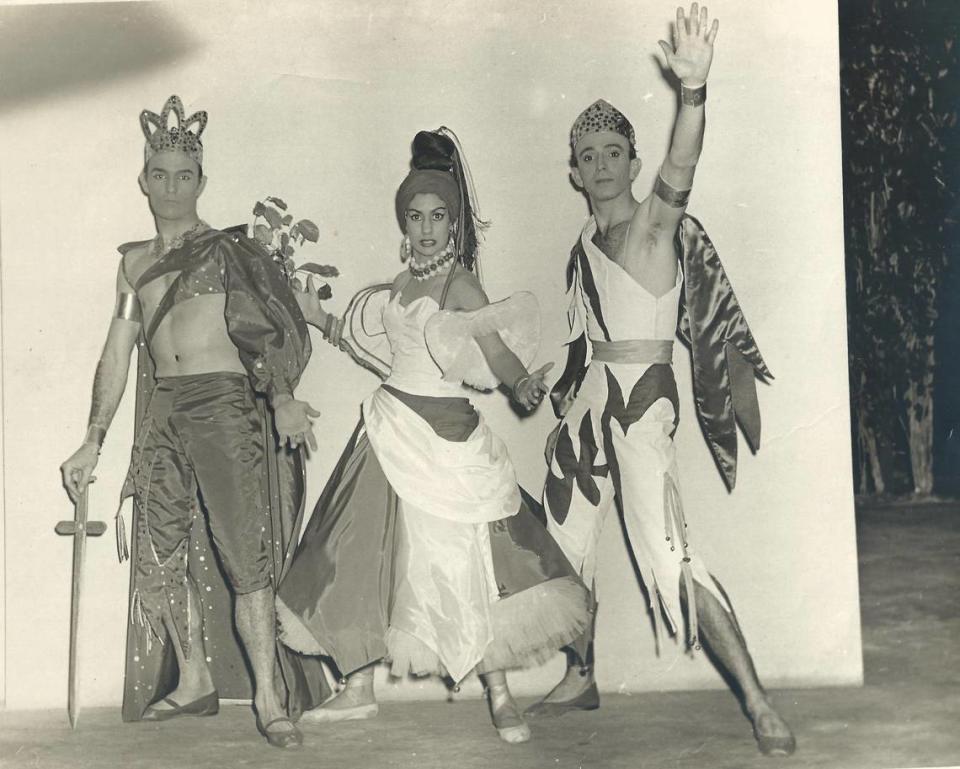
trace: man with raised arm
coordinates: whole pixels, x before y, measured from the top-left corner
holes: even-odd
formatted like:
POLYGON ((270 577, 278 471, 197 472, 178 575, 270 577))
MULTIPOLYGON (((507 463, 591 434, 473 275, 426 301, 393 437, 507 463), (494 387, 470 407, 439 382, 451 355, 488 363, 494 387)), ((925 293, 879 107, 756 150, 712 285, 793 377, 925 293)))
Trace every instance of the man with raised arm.
MULTIPOLYGON (((566 370, 550 395, 561 421, 548 440, 544 502, 549 530, 588 586, 594 581, 600 529, 614 500, 623 516, 632 553, 648 593, 658 640, 664 616, 672 632, 682 631, 685 613, 690 647, 698 648, 701 641, 736 682, 760 749, 766 754, 788 755, 795 750, 795 738, 762 689, 727 596, 693 550, 680 499, 673 435, 678 423, 678 395, 672 367, 673 338, 678 331, 691 346, 697 407, 710 448, 730 489, 735 484, 737 419, 754 447, 759 443, 759 422, 754 377, 769 375, 706 233, 685 211, 702 145, 707 81, 719 24, 694 2, 688 16, 678 7, 673 45, 660 41, 668 68, 679 81, 680 104, 669 149, 650 194, 638 202, 631 187, 640 170, 634 129, 622 113, 602 99, 589 106, 575 121, 570 136, 572 179, 588 198, 592 214, 572 252, 567 276, 572 297, 569 354, 566 370)), ((568 651, 568 669, 560 683, 527 713, 534 717, 599 707, 593 667, 593 628, 568 651)))
MULTIPOLYGON (((283 661, 277 664, 274 586, 283 563, 283 523, 273 510, 299 484, 284 445, 315 444, 310 418, 319 414, 292 394, 311 353, 308 330, 285 280, 267 254, 240 234, 220 232, 199 219, 196 205, 208 179, 203 175, 201 135, 208 115, 200 111, 187 119, 179 98, 171 95, 159 116, 146 110, 139 119, 146 139, 144 166, 138 181, 154 215, 157 233, 153 240, 124 244, 116 281, 116 308, 96 372, 89 423, 84 443, 62 466, 63 481, 72 500, 83 492, 98 461, 99 451, 125 389, 131 352, 139 342, 137 429, 124 495, 134 496, 133 550, 124 719, 161 721, 180 716, 214 715, 220 700, 208 662, 215 662, 233 628, 211 628, 218 559, 235 599, 235 623, 253 674, 257 727, 273 747, 297 747, 303 738, 284 711, 283 661), (175 685, 162 680, 168 668, 156 651, 173 646, 180 675, 175 685), (217 558, 208 549, 207 526, 217 558)), ((231 670, 245 676, 241 660, 231 670)))

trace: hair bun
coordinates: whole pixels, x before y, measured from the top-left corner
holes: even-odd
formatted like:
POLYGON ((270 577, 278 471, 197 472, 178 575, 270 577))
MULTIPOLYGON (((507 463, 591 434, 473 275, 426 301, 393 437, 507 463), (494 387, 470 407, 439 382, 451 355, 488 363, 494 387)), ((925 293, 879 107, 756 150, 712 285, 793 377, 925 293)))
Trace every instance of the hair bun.
POLYGON ((428 131, 421 131, 416 134, 412 144, 412 155, 411 166, 418 170, 438 170, 452 172, 454 168, 455 145, 451 139, 440 134, 428 131))

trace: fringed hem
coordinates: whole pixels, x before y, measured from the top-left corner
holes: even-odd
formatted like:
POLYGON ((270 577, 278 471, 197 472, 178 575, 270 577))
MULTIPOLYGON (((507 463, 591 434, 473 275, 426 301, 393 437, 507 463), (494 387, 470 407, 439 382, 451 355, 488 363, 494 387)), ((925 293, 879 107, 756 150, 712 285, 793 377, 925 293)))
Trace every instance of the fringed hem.
POLYGON ((446 676, 447 671, 436 652, 425 644, 418 638, 398 628, 390 627, 387 631, 385 640, 391 667, 391 675, 397 677, 404 677, 409 674, 418 677, 433 675, 446 676))
POLYGON ((659 655, 661 644, 660 616, 665 617, 671 635, 678 637, 681 630, 675 618, 686 622, 685 648, 692 651, 701 649, 700 639, 699 616, 695 594, 695 583, 699 583, 717 598, 723 608, 732 615, 732 608, 727 597, 715 580, 706 570, 701 561, 690 552, 687 534, 687 527, 680 496, 675 480, 670 473, 664 473, 664 495, 665 539, 678 561, 678 579, 670 580, 671 586, 669 592, 665 594, 655 573, 643 576, 645 584, 653 586, 649 591, 649 607, 654 622, 657 651, 659 655), (686 607, 681 600, 681 583, 686 597, 686 607))
POLYGON ((584 633, 590 621, 588 592, 579 581, 571 577, 562 577, 549 580, 494 603, 491 607, 493 638, 478 668, 479 672, 528 667, 542 664, 551 658, 562 647, 571 643, 584 633))
POLYGON ((298 615, 289 608, 281 598, 276 596, 276 613, 278 629, 278 636, 283 644, 294 651, 307 655, 324 655, 325 651, 316 638, 298 615))

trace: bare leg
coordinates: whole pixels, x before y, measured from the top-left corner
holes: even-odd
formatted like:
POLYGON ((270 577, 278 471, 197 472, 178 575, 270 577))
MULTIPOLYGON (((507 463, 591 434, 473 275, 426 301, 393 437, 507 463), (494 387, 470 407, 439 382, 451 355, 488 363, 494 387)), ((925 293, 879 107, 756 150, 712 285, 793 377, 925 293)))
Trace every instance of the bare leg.
MULTIPOLYGON (((761 752, 772 755, 790 755, 795 749, 795 740, 789 727, 774 708, 760 682, 735 616, 728 612, 712 592, 695 580, 694 587, 698 620, 700 624, 702 639, 708 651, 722 668, 731 676, 739 691, 744 709, 751 721, 761 752)), ((681 598, 685 600, 685 591, 681 584, 681 598)))
POLYGON ((303 741, 299 731, 286 717, 286 713, 277 698, 274 686, 274 671, 276 648, 276 622, 273 590, 270 586, 256 591, 236 596, 235 620, 254 674, 254 706, 261 726, 271 744, 280 747, 295 747, 303 741), (286 739, 279 744, 268 735, 287 735, 286 739), (272 724, 277 719, 284 719, 272 724))
POLYGON ((316 723, 328 723, 338 721, 367 719, 376 716, 379 711, 374 689, 374 665, 371 664, 354 672, 347 676, 344 688, 321 705, 303 713, 301 720, 316 723))
MULTIPOLYGON (((215 687, 207 664, 203 643, 202 614, 199 601, 194 584, 188 579, 187 599, 189 603, 190 628, 189 629, 192 646, 190 657, 185 657, 181 644, 176 641, 178 634, 168 613, 164 617, 164 624, 168 631, 178 664, 179 675, 177 688, 166 697, 181 706, 191 703, 213 692, 215 687)), ((162 699, 150 705, 150 710, 158 712, 175 709, 162 699)))
POLYGON ((509 744, 516 744, 529 741, 531 735, 529 727, 524 721, 508 687, 505 672, 502 670, 485 673, 482 678, 486 691, 490 710, 493 723, 501 739, 509 744))

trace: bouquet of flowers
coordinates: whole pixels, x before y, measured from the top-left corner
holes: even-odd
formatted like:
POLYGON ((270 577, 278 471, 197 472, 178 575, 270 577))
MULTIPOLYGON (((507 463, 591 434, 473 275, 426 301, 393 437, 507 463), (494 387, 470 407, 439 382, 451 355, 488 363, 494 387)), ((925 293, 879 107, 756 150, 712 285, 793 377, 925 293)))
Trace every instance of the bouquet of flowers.
POLYGON ((324 281, 318 290, 319 299, 329 299, 332 295, 332 290, 326 279, 339 276, 337 267, 309 262, 297 266, 293 258, 296 250, 307 242, 317 243, 319 239, 319 227, 309 219, 301 219, 295 222, 292 214, 287 213, 288 206, 281 198, 269 196, 262 201, 258 201, 253 208, 253 238, 266 249, 272 259, 279 264, 291 286, 297 290, 303 290, 303 282, 297 273, 303 273, 316 276, 324 281))

